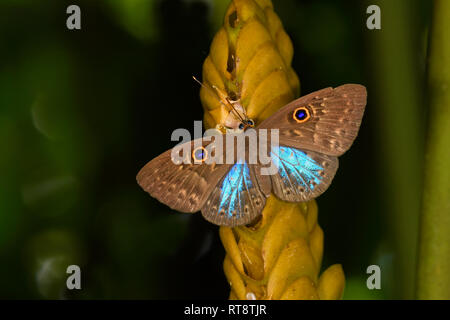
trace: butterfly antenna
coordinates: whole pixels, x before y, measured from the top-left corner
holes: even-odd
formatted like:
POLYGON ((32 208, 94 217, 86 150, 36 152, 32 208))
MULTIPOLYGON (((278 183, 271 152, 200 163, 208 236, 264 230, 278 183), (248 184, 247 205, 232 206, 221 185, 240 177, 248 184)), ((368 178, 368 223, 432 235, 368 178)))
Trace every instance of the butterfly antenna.
POLYGON ((229 100, 227 96, 225 99, 234 112, 240 120, 240 121, 244 123, 245 121, 241 116, 240 114, 229 100))
POLYGON ((219 93, 219 101, 224 104, 230 107, 230 111, 231 111, 241 120, 239 121, 245 122, 245 121, 238 112, 228 98, 220 89, 213 85, 212 87, 207 86, 200 81, 194 76, 193 77, 194 81, 195 81, 203 87, 211 91, 216 95, 219 93), (226 103, 223 102, 224 99, 226 103))
POLYGON ((209 90, 213 91, 212 88, 209 87, 205 85, 194 76, 191 77, 194 79, 195 83, 196 82, 201 86, 209 90))

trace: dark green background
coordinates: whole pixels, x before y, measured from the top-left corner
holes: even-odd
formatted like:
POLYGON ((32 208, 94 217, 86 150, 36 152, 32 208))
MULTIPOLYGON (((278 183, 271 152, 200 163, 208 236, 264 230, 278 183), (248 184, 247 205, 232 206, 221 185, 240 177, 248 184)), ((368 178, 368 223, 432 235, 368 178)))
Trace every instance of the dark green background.
MULTIPOLYGON (((1 0, 0 8, 0 298, 66 298, 81 299, 126 298, 228 298, 229 288, 222 271, 224 252, 218 237, 218 228, 204 221, 201 216, 175 213, 142 191, 135 181, 135 175, 146 162, 174 145, 169 138, 175 128, 193 129, 193 121, 203 118, 198 86, 190 76, 201 77, 201 68, 213 36, 220 26, 228 1, 171 1, 133 0, 63 1, 1 0), (82 272, 82 291, 65 290, 66 268, 70 264, 80 265, 82 272), (82 12, 82 30, 70 32, 66 27, 66 7, 78 3, 82 12)), ((421 160, 426 112, 424 82, 427 35, 430 13, 429 1, 310 1, 274 0, 274 6, 294 44, 294 68, 300 77, 302 94, 346 83, 360 83, 368 88, 368 103, 360 134, 351 150, 341 157, 339 172, 329 190, 319 198, 319 222, 325 233, 324 267, 337 263, 343 264, 347 279, 345 298, 412 298, 417 216, 420 202, 421 160), (382 267, 382 291, 369 291, 366 287, 366 268, 374 263, 382 267), (379 4, 382 11, 382 30, 369 31, 366 26, 368 4, 379 4)))

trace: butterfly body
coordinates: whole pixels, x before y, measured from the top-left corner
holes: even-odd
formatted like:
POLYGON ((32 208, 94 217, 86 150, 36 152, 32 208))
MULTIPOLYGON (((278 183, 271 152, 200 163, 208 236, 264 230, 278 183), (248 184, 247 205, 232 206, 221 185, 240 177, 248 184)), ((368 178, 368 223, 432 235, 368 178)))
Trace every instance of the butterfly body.
MULTIPOLYGON (((163 203, 180 212, 193 212, 200 211, 207 220, 217 225, 236 226, 251 223, 260 215, 264 207, 266 198, 272 193, 282 200, 293 202, 301 202, 310 200, 320 195, 329 187, 338 167, 338 157, 349 149, 357 135, 366 103, 366 90, 362 85, 349 84, 334 88, 326 88, 297 99, 282 108, 255 128, 258 138, 261 131, 276 131, 279 136, 279 143, 273 145, 269 139, 265 147, 271 163, 252 162, 251 158, 255 152, 251 145, 241 148, 243 152, 239 154, 238 146, 234 144, 224 146, 222 158, 212 163, 205 161, 215 153, 208 149, 214 144, 210 141, 192 141, 188 143, 194 152, 189 154, 191 162, 175 163, 170 150, 151 161, 138 173, 137 179, 142 188, 163 203), (270 174, 266 174, 263 169, 270 166, 276 169, 270 174), (234 154, 232 163, 225 161, 226 155, 234 154)), ((242 135, 255 124, 245 119, 240 129, 242 135)))

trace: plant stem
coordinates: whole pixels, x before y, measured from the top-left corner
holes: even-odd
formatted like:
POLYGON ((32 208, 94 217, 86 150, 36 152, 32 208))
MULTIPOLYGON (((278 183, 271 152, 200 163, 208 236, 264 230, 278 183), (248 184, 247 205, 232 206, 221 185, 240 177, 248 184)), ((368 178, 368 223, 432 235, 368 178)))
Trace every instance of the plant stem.
POLYGON ((420 113, 424 110, 420 74, 420 61, 417 54, 419 50, 418 29, 415 23, 417 5, 412 5, 410 0, 380 0, 376 1, 367 1, 366 4, 377 4, 381 8, 382 30, 368 30, 366 34, 370 49, 370 62, 374 83, 369 88, 369 103, 367 107, 367 113, 375 123, 379 165, 378 174, 383 194, 384 212, 388 234, 388 241, 394 257, 392 275, 388 269, 389 265, 382 265, 385 277, 387 283, 387 297, 391 299, 412 299, 414 295, 415 266, 416 266, 418 226, 422 190, 423 146, 423 120, 420 113))
POLYGON ((432 27, 430 35, 429 59, 428 64, 428 79, 430 108, 429 127, 425 163, 424 188, 422 210, 420 220, 420 237, 416 297, 420 299, 450 299, 450 0, 434 0, 432 27))

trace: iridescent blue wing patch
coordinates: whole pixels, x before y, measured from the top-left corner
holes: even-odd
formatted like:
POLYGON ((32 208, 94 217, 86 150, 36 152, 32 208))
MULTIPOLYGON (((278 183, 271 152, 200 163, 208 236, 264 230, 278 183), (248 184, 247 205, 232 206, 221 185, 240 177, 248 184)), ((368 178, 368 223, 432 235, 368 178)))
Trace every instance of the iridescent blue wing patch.
POLYGON ((209 221, 219 225, 224 225, 232 227, 239 225, 247 224, 259 216, 265 204, 266 195, 261 189, 256 176, 256 167, 243 162, 237 162, 232 167, 222 180, 217 184, 202 209, 203 216, 209 221))
POLYGON ((338 165, 338 161, 336 157, 326 155, 310 151, 302 151, 295 148, 283 146, 272 148, 271 157, 274 164, 278 169, 276 174, 271 176, 273 193, 279 198, 286 201, 296 202, 307 201, 323 193, 329 186, 336 172, 338 165))

